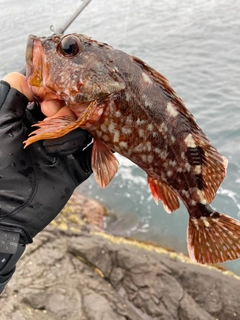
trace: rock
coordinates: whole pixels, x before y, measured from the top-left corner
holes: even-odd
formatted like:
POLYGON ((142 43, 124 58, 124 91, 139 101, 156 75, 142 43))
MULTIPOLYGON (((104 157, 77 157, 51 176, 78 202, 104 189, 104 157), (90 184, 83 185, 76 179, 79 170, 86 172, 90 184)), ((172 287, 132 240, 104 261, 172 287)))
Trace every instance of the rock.
POLYGON ((61 212, 57 217, 52 223, 54 225, 63 230, 69 230, 76 229, 76 226, 81 226, 87 224, 95 229, 103 229, 103 220, 106 213, 106 209, 96 201, 85 197, 76 192, 74 192, 66 205, 61 212))
POLYGON ((53 320, 57 319, 80 320, 214 320, 233 320, 240 319, 240 282, 238 277, 214 268, 194 264, 188 258, 160 248, 135 241, 109 235, 85 224, 80 218, 76 219, 67 219, 72 213, 64 216, 66 226, 60 229, 52 225, 48 227, 34 239, 34 243, 28 246, 26 253, 18 263, 17 270, 1 297, 1 320, 53 320))

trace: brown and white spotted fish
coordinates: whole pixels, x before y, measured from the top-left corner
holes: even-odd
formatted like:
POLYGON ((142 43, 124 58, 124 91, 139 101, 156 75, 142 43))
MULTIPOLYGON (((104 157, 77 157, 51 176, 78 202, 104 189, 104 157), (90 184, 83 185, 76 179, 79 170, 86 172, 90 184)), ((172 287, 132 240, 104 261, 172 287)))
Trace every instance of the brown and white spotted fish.
POLYGON ((95 41, 85 35, 71 34, 69 35, 56 35, 47 38, 29 37, 27 48, 27 78, 33 93, 39 100, 58 99, 63 100, 76 116, 77 120, 68 116, 46 119, 38 124, 39 127, 25 143, 25 147, 38 140, 56 138, 64 135, 74 129, 80 127, 87 130, 94 138, 92 157, 92 166, 97 183, 102 187, 108 185, 118 169, 118 162, 111 149, 128 158, 140 167, 146 172, 149 186, 155 201, 161 200, 165 209, 169 213, 179 208, 179 197, 189 212, 189 222, 187 232, 187 238, 189 254, 192 259, 200 263, 217 263, 240 258, 240 222, 212 209, 210 205, 226 173, 227 161, 211 144, 181 100, 172 89, 167 79, 138 58, 115 49, 106 44, 95 41))

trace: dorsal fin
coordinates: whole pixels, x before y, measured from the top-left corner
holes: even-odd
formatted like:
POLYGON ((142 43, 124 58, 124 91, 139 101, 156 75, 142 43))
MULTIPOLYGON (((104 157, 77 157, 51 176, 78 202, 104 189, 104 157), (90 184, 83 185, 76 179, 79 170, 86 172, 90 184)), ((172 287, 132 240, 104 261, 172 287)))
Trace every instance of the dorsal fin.
POLYGON ((132 55, 133 60, 143 69, 147 72, 147 74, 151 76, 154 80, 158 82, 169 98, 178 105, 180 105, 184 107, 185 109, 184 103, 181 99, 172 88, 169 81, 161 74, 151 67, 146 63, 137 57, 133 56, 132 55))
POLYGON ((191 166, 193 175, 195 175, 196 183, 198 188, 202 193, 208 203, 212 202, 220 185, 226 174, 227 165, 228 163, 227 159, 223 156, 213 147, 207 142, 200 139, 199 135, 195 134, 189 134, 184 141, 187 145, 187 149, 185 153, 188 162, 191 166))
POLYGON ((161 74, 146 63, 140 59, 134 56, 132 56, 133 60, 134 61, 146 72, 148 76, 150 76, 152 80, 158 83, 161 87, 165 94, 174 105, 175 106, 177 111, 181 114, 181 116, 187 119, 189 124, 190 124, 190 128, 191 132, 198 134, 204 142, 211 144, 210 143, 208 139, 197 124, 194 117, 191 113, 185 106, 184 102, 182 100, 176 93, 172 88, 169 81, 161 74))

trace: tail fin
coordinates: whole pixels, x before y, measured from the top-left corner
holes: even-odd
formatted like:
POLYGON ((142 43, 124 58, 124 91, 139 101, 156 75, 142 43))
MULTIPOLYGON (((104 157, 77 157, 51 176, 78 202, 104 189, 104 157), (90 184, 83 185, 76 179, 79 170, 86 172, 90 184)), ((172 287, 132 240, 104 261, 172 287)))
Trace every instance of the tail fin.
POLYGON ((190 217, 188 226, 187 235, 188 249, 191 259, 199 263, 206 264, 204 263, 213 264, 221 263, 228 260, 232 260, 240 258, 240 221, 220 213, 213 212, 213 214, 207 217, 193 218, 190 217))

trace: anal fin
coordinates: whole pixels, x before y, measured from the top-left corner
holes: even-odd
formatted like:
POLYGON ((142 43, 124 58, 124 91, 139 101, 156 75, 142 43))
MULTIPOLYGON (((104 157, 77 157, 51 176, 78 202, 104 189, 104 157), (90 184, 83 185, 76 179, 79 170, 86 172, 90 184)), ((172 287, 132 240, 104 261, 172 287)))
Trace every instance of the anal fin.
POLYGON ((118 165, 119 163, 117 159, 109 148, 103 143, 100 140, 96 139, 93 144, 92 155, 92 168, 94 173, 95 179, 97 183, 101 188, 105 188, 110 182, 115 175, 118 169, 118 165))
POLYGON ((159 180, 155 179, 151 178, 153 177, 148 176, 148 184, 152 194, 154 200, 157 205, 158 203, 158 199, 160 199, 166 212, 170 213, 175 210, 179 208, 179 201, 177 196, 174 191, 163 182, 159 180))

